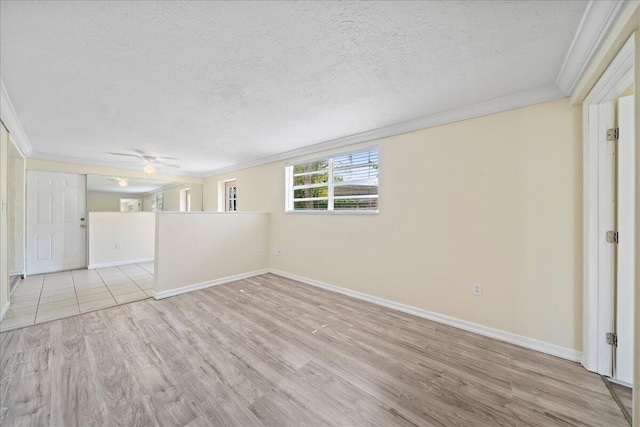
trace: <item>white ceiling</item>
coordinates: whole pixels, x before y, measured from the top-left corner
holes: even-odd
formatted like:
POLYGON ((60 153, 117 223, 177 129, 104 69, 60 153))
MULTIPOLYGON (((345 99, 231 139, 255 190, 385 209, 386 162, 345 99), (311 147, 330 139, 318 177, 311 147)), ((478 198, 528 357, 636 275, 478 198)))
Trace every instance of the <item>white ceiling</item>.
POLYGON ((180 158, 181 172, 200 174, 448 110, 554 85, 587 6, 585 1, 441 2, 27 2, 1 1, 0 70, 3 82, 36 156, 110 163, 119 159, 106 153, 139 149, 151 155, 180 158))
POLYGON ((129 194, 141 194, 153 192, 172 185, 176 184, 175 182, 140 178, 126 178, 128 185, 122 188, 114 178, 122 179, 120 177, 89 174, 87 177, 87 191, 90 192, 129 194))

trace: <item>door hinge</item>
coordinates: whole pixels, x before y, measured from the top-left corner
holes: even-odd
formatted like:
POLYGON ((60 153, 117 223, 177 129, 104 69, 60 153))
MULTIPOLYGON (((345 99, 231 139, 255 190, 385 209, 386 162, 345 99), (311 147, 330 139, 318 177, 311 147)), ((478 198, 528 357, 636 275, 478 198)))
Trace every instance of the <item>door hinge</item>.
POLYGON ((611 128, 607 130, 607 141, 617 141, 619 138, 619 128, 617 127, 615 128, 611 128))
POLYGON ((613 243, 617 244, 619 241, 619 235, 617 231, 607 231, 606 235, 606 239, 607 243, 613 243))
POLYGON ((606 333, 606 341, 608 345, 611 345, 617 347, 617 343, 618 343, 617 339, 617 335, 616 333, 608 332, 610 333, 606 333))

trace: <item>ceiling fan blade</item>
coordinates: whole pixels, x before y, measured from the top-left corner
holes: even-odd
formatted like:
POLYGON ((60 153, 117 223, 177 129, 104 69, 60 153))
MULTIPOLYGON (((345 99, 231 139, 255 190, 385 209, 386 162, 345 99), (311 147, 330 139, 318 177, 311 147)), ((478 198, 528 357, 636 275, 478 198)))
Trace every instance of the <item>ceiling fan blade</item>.
POLYGON ((108 153, 108 154, 120 156, 125 156, 132 157, 141 158, 141 156, 136 154, 132 154, 118 153, 108 153))
POLYGON ((179 160, 179 158, 171 157, 155 157, 155 159, 172 160, 179 160))
POLYGON ((159 162, 154 163, 158 166, 163 166, 176 168, 180 168, 180 166, 178 165, 164 163, 160 162, 159 162))
POLYGON ((134 162, 120 161, 116 161, 116 163, 128 164, 133 165, 140 165, 144 163, 138 162, 134 162))

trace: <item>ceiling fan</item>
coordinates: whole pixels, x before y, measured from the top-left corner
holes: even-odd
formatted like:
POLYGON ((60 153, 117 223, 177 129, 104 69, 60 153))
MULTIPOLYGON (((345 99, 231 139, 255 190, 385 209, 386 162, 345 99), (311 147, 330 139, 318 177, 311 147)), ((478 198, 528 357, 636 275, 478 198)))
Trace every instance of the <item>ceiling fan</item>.
MULTIPOLYGON (((180 166, 175 164, 165 163, 159 160, 178 160, 177 158, 171 157, 164 157, 150 156, 139 150, 130 150, 138 154, 116 153, 108 153, 113 155, 120 156, 134 157, 139 159, 140 163, 143 167, 144 172, 148 174, 154 174, 157 166, 165 167, 180 168, 180 166)), ((131 164, 136 162, 119 162, 122 163, 127 163, 131 164)))

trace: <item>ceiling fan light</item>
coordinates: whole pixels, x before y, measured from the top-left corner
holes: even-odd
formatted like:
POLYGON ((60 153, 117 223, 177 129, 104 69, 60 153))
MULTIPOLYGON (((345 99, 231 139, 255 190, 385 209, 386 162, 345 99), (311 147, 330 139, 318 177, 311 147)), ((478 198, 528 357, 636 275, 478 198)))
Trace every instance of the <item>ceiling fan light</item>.
POLYGON ((121 179, 118 183, 120 187, 125 187, 129 184, 128 183, 125 179, 121 179))
POLYGON ((155 172, 155 166, 153 165, 146 165, 143 169, 143 171, 147 174, 154 174, 155 172))

